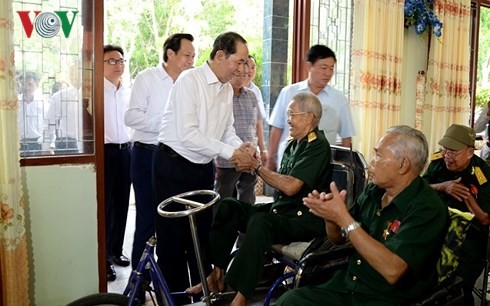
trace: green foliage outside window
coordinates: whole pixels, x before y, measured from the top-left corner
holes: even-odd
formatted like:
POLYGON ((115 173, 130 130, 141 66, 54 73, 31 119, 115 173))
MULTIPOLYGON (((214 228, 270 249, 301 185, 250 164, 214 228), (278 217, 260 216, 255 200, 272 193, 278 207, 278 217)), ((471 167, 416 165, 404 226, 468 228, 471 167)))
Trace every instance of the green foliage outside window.
POLYGON ((487 106, 488 102, 490 102, 490 88, 479 88, 478 90, 477 88, 476 99, 476 107, 479 108, 483 108, 487 106))
POLYGON ((194 44, 196 51, 195 66, 200 66, 208 59, 214 39, 221 33, 228 31, 234 31, 239 33, 247 40, 250 54, 255 56, 257 63, 257 75, 254 82, 260 86, 261 82, 262 48, 262 27, 263 15, 262 10, 263 4, 262 0, 253 0, 246 2, 235 0, 171 0, 161 1, 139 0, 128 0, 123 7, 115 0, 106 0, 106 6, 112 9, 107 10, 105 43, 120 44, 125 51, 126 65, 130 73, 130 79, 134 80, 137 73, 149 67, 153 67, 163 60, 162 47, 166 38, 173 33, 182 32, 191 33, 194 37, 194 44))

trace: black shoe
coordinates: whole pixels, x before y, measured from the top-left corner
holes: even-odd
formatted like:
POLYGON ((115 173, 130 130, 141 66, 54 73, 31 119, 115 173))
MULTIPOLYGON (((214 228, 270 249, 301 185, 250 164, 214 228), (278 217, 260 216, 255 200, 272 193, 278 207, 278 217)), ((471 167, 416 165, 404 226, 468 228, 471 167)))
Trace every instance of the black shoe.
POLYGON ((145 304, 146 300, 146 292, 144 290, 140 290, 136 295, 135 300, 135 302, 134 300, 136 306, 141 306, 145 304))
POLYGON ((116 278, 116 272, 113 265, 109 263, 107 263, 106 269, 107 277, 107 281, 114 281, 116 278))
POLYGON ((113 260, 113 263, 119 266, 126 267, 130 265, 130 261, 126 256, 122 255, 118 256, 115 256, 113 260))

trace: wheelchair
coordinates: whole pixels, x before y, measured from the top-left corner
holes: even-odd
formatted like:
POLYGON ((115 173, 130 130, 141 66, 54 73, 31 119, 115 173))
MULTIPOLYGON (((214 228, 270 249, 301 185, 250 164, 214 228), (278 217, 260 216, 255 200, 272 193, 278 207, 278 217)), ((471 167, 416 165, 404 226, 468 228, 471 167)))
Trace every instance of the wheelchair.
MULTIPOLYGON (((356 250, 348 243, 341 245, 333 245, 326 239, 318 239, 309 244, 305 242, 306 249, 302 255, 298 258, 299 251, 293 251, 294 245, 282 246, 281 250, 274 249, 271 256, 281 263, 290 268, 290 271, 277 279, 270 288, 264 302, 265 306, 269 306, 274 293, 281 285, 287 289, 298 288, 307 285, 313 285, 322 283, 329 279, 332 274, 338 269, 346 266, 350 257, 356 250), (288 283, 288 279, 294 280, 288 283)), ((463 283, 460 277, 452 274, 454 271, 441 271, 437 274, 440 280, 437 286, 432 290, 417 300, 405 303, 403 306, 453 305, 462 305, 463 301, 463 283)), ((453 235, 448 232, 445 243, 446 247, 452 247, 454 244, 452 240, 453 235)), ((485 298, 483 296, 481 305, 486 305, 485 298)), ((452 219, 451 222, 457 222, 452 219)), ((486 288, 485 283, 483 288, 486 288)))
MULTIPOLYGON (((269 278, 269 286, 264 301, 264 306, 270 305, 271 301, 276 295, 280 288, 293 288, 300 287, 307 284, 322 282, 328 274, 328 271, 333 270, 346 264, 350 255, 355 251, 350 244, 336 246, 331 243, 324 237, 320 237, 308 242, 294 242, 287 245, 273 245, 272 249, 265 254, 267 259, 268 265, 266 265, 265 270, 272 270, 272 280, 269 278)), ((331 146, 332 154, 332 166, 333 168, 332 179, 340 190, 346 189, 347 193, 346 202, 348 206, 352 205, 356 197, 364 188, 367 183, 367 164, 362 154, 355 150, 339 146, 331 146)), ((267 279, 263 282, 267 283, 267 279)))
MULTIPOLYGON (((273 297, 277 296, 277 291, 281 288, 286 290, 325 282, 338 269, 346 266, 350 256, 356 251, 349 242, 343 245, 334 245, 324 237, 320 237, 309 242, 294 242, 288 245, 275 245, 266 255, 270 261, 284 268, 283 273, 276 275, 276 279, 272 281, 264 300, 264 306, 269 306, 273 297)), ((342 147, 332 146, 333 168, 333 179, 339 188, 348 190, 347 205, 351 205, 355 199, 362 191, 368 180, 366 173, 367 165, 361 153, 342 147)), ((439 271, 439 283, 435 288, 415 301, 408 302, 403 306, 452 305, 462 305, 463 299, 462 279, 458 276, 452 275, 453 271, 439 271)), ((445 243, 448 249, 454 246, 454 235, 448 230, 445 243)), ((463 219, 453 214, 451 218, 451 227, 459 226, 463 219)), ((486 305, 486 294, 487 278, 484 278, 483 289, 479 292, 483 292, 482 305, 486 305)), ((488 259, 483 274, 488 277, 488 259)))

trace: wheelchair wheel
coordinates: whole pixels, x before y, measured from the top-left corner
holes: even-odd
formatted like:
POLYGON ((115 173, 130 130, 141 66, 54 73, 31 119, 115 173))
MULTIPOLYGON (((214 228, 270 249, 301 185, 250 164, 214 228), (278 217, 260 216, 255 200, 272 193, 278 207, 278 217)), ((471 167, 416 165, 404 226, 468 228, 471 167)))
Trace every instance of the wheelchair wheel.
POLYGON ((76 300, 68 304, 67 306, 127 306, 129 301, 129 297, 120 294, 112 293, 96 293, 98 294, 93 294, 76 300))

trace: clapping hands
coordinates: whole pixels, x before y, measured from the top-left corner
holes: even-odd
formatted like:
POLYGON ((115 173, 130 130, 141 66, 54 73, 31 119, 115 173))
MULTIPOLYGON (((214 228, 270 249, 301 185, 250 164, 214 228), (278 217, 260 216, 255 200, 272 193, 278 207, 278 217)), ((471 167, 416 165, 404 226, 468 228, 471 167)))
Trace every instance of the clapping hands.
POLYGON ((339 191, 335 183, 333 181, 330 185, 331 192, 327 193, 323 192, 321 193, 315 190, 309 193, 307 197, 303 198, 304 205, 308 207, 313 214, 326 220, 339 224, 343 218, 348 215, 347 208, 346 203, 345 205, 346 192, 345 190, 339 191))

